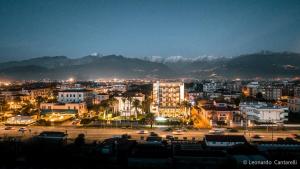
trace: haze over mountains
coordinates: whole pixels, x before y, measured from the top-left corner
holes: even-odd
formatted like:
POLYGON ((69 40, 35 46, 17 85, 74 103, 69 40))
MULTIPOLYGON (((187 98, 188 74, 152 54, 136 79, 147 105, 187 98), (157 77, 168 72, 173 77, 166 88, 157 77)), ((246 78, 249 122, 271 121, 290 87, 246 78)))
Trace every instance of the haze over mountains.
POLYGON ((289 52, 259 52, 261 53, 248 54, 235 57, 225 57, 203 56, 192 58, 188 58, 180 56, 174 56, 165 58, 152 56, 141 59, 123 57, 125 56, 113 55, 102 56, 96 55, 92 55, 80 58, 72 59, 65 56, 43 57, 23 60, 21 61, 13 61, 0 63, 0 79, 7 79, 30 80, 53 79, 67 79, 71 77, 83 80, 89 80, 101 78, 187 78, 185 77, 202 79, 215 77, 222 78, 252 78, 259 77, 266 78, 291 77, 300 76, 300 54, 289 52))

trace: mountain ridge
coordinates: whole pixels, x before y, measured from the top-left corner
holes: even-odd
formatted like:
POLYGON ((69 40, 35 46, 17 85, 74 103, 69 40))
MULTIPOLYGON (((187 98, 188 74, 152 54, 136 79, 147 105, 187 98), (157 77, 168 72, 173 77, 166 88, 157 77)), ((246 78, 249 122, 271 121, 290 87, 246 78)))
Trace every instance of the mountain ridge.
POLYGON ((253 78, 260 77, 264 78, 287 77, 294 77, 300 75, 300 54, 293 52, 277 52, 264 51, 256 53, 248 54, 233 57, 209 57, 203 56, 196 58, 173 57, 165 60, 154 60, 125 57, 121 55, 90 55, 79 58, 69 58, 66 56, 47 56, 19 61, 13 61, 0 63, 0 78, 24 80, 55 79, 55 80, 66 79, 70 77, 75 77, 79 79, 85 80, 101 78, 111 78, 113 77, 128 78, 209 78, 215 76, 221 78, 253 78))

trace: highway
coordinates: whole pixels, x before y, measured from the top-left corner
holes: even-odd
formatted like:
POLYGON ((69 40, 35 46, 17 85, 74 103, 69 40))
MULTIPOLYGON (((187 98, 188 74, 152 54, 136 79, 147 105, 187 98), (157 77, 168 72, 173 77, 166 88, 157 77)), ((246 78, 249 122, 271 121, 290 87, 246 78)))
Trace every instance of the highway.
MULTIPOLYGON (((148 134, 137 134, 138 129, 132 129, 110 128, 88 128, 69 126, 65 127, 59 126, 48 126, 50 127, 42 126, 31 126, 25 127, 28 129, 23 133, 17 130, 21 127, 16 126, 11 130, 4 130, 5 126, 0 126, 0 137, 17 137, 23 139, 27 139, 33 136, 37 135, 43 131, 56 131, 67 132, 69 140, 74 140, 79 134, 84 133, 87 141, 92 141, 96 140, 99 141, 116 136, 124 134, 128 134, 131 135, 132 139, 136 139, 138 140, 143 136, 147 138, 148 134)), ((299 134, 300 132, 299 130, 280 131, 274 131, 273 134, 271 131, 267 132, 267 130, 256 130, 248 132, 242 131, 229 133, 230 132, 225 132, 225 134, 238 135, 244 135, 249 140, 253 140, 252 136, 256 134, 262 136, 262 140, 272 140, 272 135, 273 135, 273 140, 275 140, 280 137, 280 138, 293 137, 290 135, 297 133, 299 134)), ((165 131, 161 128, 155 128, 151 129, 147 129, 148 132, 154 132, 163 137, 167 135, 171 135, 179 139, 183 139, 183 137, 187 137, 187 139, 192 139, 193 137, 197 140, 202 140, 204 135, 209 133, 209 129, 190 130, 183 132, 179 135, 173 135, 171 131, 165 131)))

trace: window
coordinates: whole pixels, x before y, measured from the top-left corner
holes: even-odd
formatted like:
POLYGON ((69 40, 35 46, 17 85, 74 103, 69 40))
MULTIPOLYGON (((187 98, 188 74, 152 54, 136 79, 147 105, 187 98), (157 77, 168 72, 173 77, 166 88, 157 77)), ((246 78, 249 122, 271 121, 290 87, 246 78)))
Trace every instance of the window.
POLYGON ((79 97, 81 97, 81 94, 79 94, 79 97))

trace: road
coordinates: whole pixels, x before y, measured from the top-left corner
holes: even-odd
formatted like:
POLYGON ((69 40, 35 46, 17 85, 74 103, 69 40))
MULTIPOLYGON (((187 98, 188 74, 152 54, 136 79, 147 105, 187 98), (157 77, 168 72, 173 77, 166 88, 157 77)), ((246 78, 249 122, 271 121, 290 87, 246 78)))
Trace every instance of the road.
MULTIPOLYGON (((23 133, 18 131, 19 127, 15 126, 13 130, 4 130, 5 126, 0 126, 0 137, 9 136, 15 137, 19 137, 22 139, 26 139, 31 137, 37 135, 43 131, 59 131, 68 133, 68 139, 73 140, 80 134, 83 133, 88 141, 93 141, 95 140, 100 141, 118 135, 127 134, 131 135, 133 139, 140 139, 142 136, 147 137, 147 134, 137 134, 138 130, 134 129, 109 128, 92 128, 74 127, 48 126, 50 127, 42 126, 31 126, 27 127, 27 131, 23 133), (28 131, 30 128, 31 132, 28 131)), ((208 133, 209 129, 189 130, 184 132, 180 135, 174 135, 170 132, 165 131, 161 128, 157 128, 149 130, 149 132, 153 131, 163 137, 167 135, 172 135, 175 137, 178 137, 178 139, 183 139, 183 137, 187 137, 187 139, 192 139, 193 137, 197 140, 202 140, 204 135, 208 133)), ((244 135, 249 140, 253 140, 251 137, 256 134, 262 136, 263 136, 262 140, 272 140, 272 131, 267 132, 267 130, 257 130, 248 132, 244 132, 243 130, 236 133, 226 133, 224 134, 240 135, 244 135)), ((281 138, 291 137, 291 134, 298 133, 299 135, 300 131, 298 130, 292 130, 288 131, 273 131, 273 141, 280 137, 281 138)))

